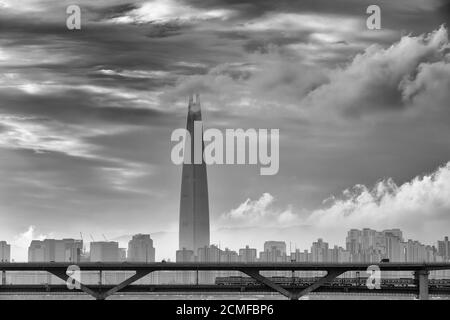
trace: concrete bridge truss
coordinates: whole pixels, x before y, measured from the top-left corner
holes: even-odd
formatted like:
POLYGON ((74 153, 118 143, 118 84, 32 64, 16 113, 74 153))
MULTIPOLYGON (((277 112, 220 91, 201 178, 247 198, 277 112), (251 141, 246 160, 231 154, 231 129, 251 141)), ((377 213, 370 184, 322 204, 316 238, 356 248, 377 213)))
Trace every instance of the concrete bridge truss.
MULTIPOLYGON (((119 291, 132 287, 142 287, 131 284, 155 271, 239 271, 247 275, 268 288, 279 293, 292 300, 297 300, 301 297, 310 293, 333 281, 337 277, 348 271, 364 271, 375 264, 363 263, 341 263, 337 264, 327 263, 292 263, 83 263, 77 264, 81 271, 133 271, 134 275, 114 286, 90 286, 80 283, 80 289, 98 300, 103 300, 119 291), (326 271, 325 275, 312 284, 304 288, 287 287, 276 283, 269 278, 261 274, 262 271, 326 271)), ((450 270, 450 263, 434 263, 422 264, 400 263, 381 263, 377 265, 381 271, 413 271, 418 283, 418 295, 420 299, 429 299, 429 271, 450 270)), ((0 270, 2 274, 2 284, 5 285, 6 271, 45 271, 67 282, 70 277, 67 273, 68 267, 74 265, 69 263, 0 263, 0 270)), ((211 292, 215 286, 169 285, 148 286, 149 290, 159 292, 162 287, 169 291, 178 290, 182 292, 197 291, 203 289, 211 292)), ((9 289, 20 289, 20 285, 9 285, 9 289)), ((220 291, 228 290, 222 287, 220 291)))

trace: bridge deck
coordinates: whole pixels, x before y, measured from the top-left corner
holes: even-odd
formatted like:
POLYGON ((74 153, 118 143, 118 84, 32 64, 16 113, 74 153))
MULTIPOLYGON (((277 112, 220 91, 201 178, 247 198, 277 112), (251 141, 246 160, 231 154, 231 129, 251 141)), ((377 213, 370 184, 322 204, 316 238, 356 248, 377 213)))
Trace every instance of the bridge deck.
MULTIPOLYGON (((374 264, 366 263, 294 263, 161 263, 124 263, 77 263, 81 271, 132 271, 136 273, 113 288, 96 291, 90 286, 78 282, 80 289, 96 298, 102 300, 115 293, 123 290, 138 280, 154 271, 241 271, 272 290, 276 291, 291 299, 297 299, 323 287, 340 275, 348 271, 364 271, 374 264), (285 288, 279 284, 260 274, 261 271, 326 271, 326 275, 304 289, 293 289, 285 288)), ((378 266, 381 271, 414 271, 418 283, 419 295, 421 299, 428 299, 429 291, 428 275, 430 271, 441 270, 450 270, 450 263, 379 263, 378 266)), ((64 281, 68 281, 69 277, 67 273, 68 267, 74 263, 0 263, 0 270, 4 279, 5 272, 16 271, 46 271, 58 277, 64 281)))
POLYGON ((76 264, 83 271, 115 270, 130 271, 146 270, 159 271, 182 271, 195 270, 238 271, 246 269, 255 269, 261 271, 322 271, 335 270, 344 272, 347 271, 358 271, 365 270, 372 265, 377 265, 383 271, 410 271, 425 270, 429 271, 438 270, 450 270, 450 263, 300 263, 296 262, 290 263, 130 263, 126 262, 120 263, 97 263, 93 262, 85 263, 66 263, 54 262, 46 263, 34 262, 32 263, 0 263, 0 270, 9 271, 43 271, 59 269, 66 269, 70 265, 76 264))

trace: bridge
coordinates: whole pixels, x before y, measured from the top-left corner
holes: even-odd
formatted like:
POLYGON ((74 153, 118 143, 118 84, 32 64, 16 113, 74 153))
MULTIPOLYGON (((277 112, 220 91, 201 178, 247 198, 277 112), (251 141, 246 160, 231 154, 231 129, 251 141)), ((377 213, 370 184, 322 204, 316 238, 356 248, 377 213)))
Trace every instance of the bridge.
MULTIPOLYGON (((409 271, 413 272, 417 281, 417 286, 415 290, 421 300, 429 299, 429 271, 450 270, 450 263, 381 263, 377 264, 371 263, 301 263, 297 262, 287 263, 129 263, 77 263, 81 271, 131 271, 135 273, 127 279, 116 285, 90 285, 80 284, 80 290, 92 296, 98 300, 103 300, 117 292, 133 291, 138 292, 146 291, 153 292, 220 292, 238 290, 242 292, 243 288, 239 286, 191 285, 131 285, 136 281, 156 271, 239 271, 256 280, 261 285, 252 289, 270 292, 277 292, 292 300, 297 300, 301 297, 315 291, 322 291, 325 285, 331 282, 337 277, 349 271, 366 271, 369 266, 377 265, 381 271, 409 271), (262 275, 261 271, 323 271, 327 273, 315 282, 305 287, 291 286, 283 286, 262 275)), ((45 271, 65 281, 69 280, 69 276, 66 272, 71 263, 52 263, 0 263, 0 270, 2 274, 2 283, 0 290, 9 292, 31 290, 39 290, 43 286, 6 285, 6 271, 45 271)), ((53 286, 46 289, 52 291, 64 290, 65 286, 53 286)), ((358 293, 358 287, 352 290, 358 293)), ((403 289, 409 292, 414 289, 403 289)))

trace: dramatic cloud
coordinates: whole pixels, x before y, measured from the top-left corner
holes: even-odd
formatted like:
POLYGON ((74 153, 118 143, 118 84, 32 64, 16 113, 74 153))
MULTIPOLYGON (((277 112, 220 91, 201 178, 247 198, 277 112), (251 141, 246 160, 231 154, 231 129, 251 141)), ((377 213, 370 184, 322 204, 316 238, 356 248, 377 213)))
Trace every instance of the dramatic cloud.
MULTIPOLYGON (((316 59, 325 53, 319 52, 329 40, 321 40, 322 44, 304 44, 294 50, 295 46, 289 45, 282 48, 275 45, 269 46, 265 53, 257 52, 248 54, 245 61, 220 64, 212 68, 205 74, 180 77, 175 90, 170 90, 162 97, 183 95, 196 90, 205 93, 207 98, 216 107, 237 113, 253 111, 259 109, 269 112, 278 113, 281 109, 286 112, 292 112, 298 117, 319 123, 327 118, 359 117, 367 115, 379 116, 385 113, 389 116, 392 111, 400 111, 410 109, 415 106, 426 113, 432 108, 437 108, 436 103, 443 107, 441 102, 448 98, 448 90, 444 90, 449 79, 447 70, 450 63, 448 30, 442 25, 438 30, 417 36, 407 35, 386 48, 378 44, 371 45, 361 53, 355 55, 351 61, 343 66, 330 65, 324 66, 316 59), (426 98, 412 99, 420 91, 426 98), (309 50, 317 46, 317 52, 309 50), (436 93, 440 96, 440 101, 436 100, 436 93), (429 99, 437 102, 430 104, 429 99)), ((321 31, 320 20, 313 19, 311 27, 321 31)), ((334 44, 329 50, 336 53, 343 44, 334 44)), ((334 59, 329 57, 324 59, 329 61, 334 59)), ((324 23, 327 28, 330 24, 324 23)))
MULTIPOLYGON (((399 227, 408 234, 413 234, 422 241, 434 242, 436 235, 447 234, 450 227, 450 162, 430 174, 416 177, 408 182, 398 185, 391 179, 383 179, 370 188, 364 185, 357 185, 350 189, 345 190, 340 197, 332 197, 324 201, 325 208, 313 210, 305 215, 305 210, 298 212, 291 208, 281 210, 273 206, 275 200, 273 196, 267 193, 263 194, 260 199, 253 201, 248 199, 236 208, 222 215, 219 225, 224 227, 245 228, 257 228, 279 230, 288 228, 297 230, 303 233, 307 232, 309 237, 316 235, 326 235, 326 239, 335 242, 342 242, 347 231, 352 228, 364 228, 368 226, 375 229, 384 229, 399 227)), ((293 237, 290 229, 286 236, 293 237)))
POLYGON ((401 87, 403 100, 417 106, 426 106, 433 109, 442 108, 448 108, 449 96, 448 88, 450 88, 450 57, 449 55, 447 61, 441 61, 433 63, 423 63, 419 65, 416 76, 412 79, 405 79, 400 85, 401 87))
MULTIPOLYGON (((206 128, 280 128, 280 172, 269 179, 259 176, 256 166, 210 166, 208 170, 213 241, 236 247, 244 245, 248 237, 256 247, 269 238, 307 243, 325 233, 306 218, 329 196, 355 184, 370 185, 384 177, 392 177, 400 188, 414 177, 449 161, 450 111, 448 107, 450 74, 448 33, 445 1, 436 0, 379 0, 382 11, 382 30, 366 29, 366 10, 371 0, 240 1, 228 0, 133 0, 78 0, 82 15, 82 30, 76 31, 66 29, 66 8, 72 1, 34 0, 24 1, 0 0, 0 240, 14 241, 15 236, 33 224, 43 234, 54 233, 55 237, 78 237, 79 232, 112 238, 139 232, 151 233, 171 230, 159 242, 171 243, 165 253, 157 250, 159 258, 171 257, 177 243, 176 234, 178 215, 181 169, 170 162, 171 130, 185 126, 187 97, 192 91, 200 91, 206 128)), ((318 227, 325 224, 314 214, 318 227)))
MULTIPOLYGON (((422 75, 431 64, 438 62, 446 65, 450 64, 448 53, 450 46, 447 29, 443 27, 429 34, 416 37, 405 36, 397 43, 386 49, 381 48, 375 45, 367 48, 363 54, 357 55, 347 67, 333 72, 330 77, 330 83, 324 85, 313 92, 309 95, 310 103, 314 106, 323 106, 327 108, 334 107, 348 115, 357 115, 384 110, 390 110, 401 109, 405 107, 402 98, 411 96, 411 82, 424 81, 420 78, 437 76, 438 81, 442 74, 430 73, 422 75), (416 81, 410 80, 416 76, 416 81)), ((428 79, 432 85, 435 79, 428 79)), ((421 108, 427 108, 431 106, 425 105, 421 108)))
POLYGON ((329 208, 314 211, 305 222, 325 230, 333 229, 337 226, 342 229, 355 228, 361 228, 367 225, 380 229, 395 226, 399 226, 409 232, 418 235, 422 239, 429 241, 437 234, 445 234, 450 227, 450 163, 448 163, 431 174, 417 177, 410 181, 399 186, 391 179, 379 181, 372 189, 362 185, 357 185, 352 190, 345 190, 343 199, 332 199, 329 208))

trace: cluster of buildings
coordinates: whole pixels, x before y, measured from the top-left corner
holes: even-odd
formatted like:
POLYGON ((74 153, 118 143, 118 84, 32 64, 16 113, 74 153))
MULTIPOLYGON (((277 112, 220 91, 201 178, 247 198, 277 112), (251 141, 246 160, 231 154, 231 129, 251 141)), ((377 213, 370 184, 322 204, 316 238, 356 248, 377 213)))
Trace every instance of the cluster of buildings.
POLYGON ((288 252, 284 241, 265 241, 264 250, 258 253, 257 249, 246 246, 237 252, 228 249, 222 250, 214 245, 198 248, 196 255, 193 250, 182 249, 176 252, 176 262, 242 262, 246 263, 257 262, 269 263, 278 262, 309 262, 314 263, 327 262, 334 263, 357 262, 379 263, 383 259, 387 259, 391 262, 408 262, 412 263, 433 262, 444 262, 450 260, 450 243, 447 237, 437 242, 437 246, 424 244, 414 240, 404 240, 402 231, 398 229, 392 229, 380 231, 366 228, 361 230, 355 229, 348 231, 345 248, 336 245, 332 247, 321 238, 312 243, 310 250, 302 250, 297 249, 293 252, 288 252))
MULTIPOLYGON (((182 249, 176 252, 176 262, 204 262, 227 263, 233 262, 252 263, 256 262, 265 263, 288 263, 293 262, 328 263, 341 263, 360 262, 377 264, 383 259, 387 259, 391 262, 427 263, 434 262, 450 262, 450 243, 447 237, 437 242, 437 246, 427 245, 410 239, 405 242, 401 229, 395 229, 378 231, 366 228, 361 230, 355 229, 348 231, 345 248, 336 245, 332 247, 321 238, 312 243, 310 250, 302 250, 297 249, 293 252, 288 252, 285 241, 265 241, 264 250, 258 253, 257 249, 246 246, 237 252, 228 249, 222 250, 214 245, 198 248, 196 255, 193 250, 182 249)), ((200 277, 199 281, 203 283, 212 283, 215 277, 219 276, 240 275, 235 272, 204 272, 200 277)), ((194 274, 185 272, 177 280, 178 282, 189 283, 193 282, 194 274)), ((273 272, 269 275, 278 276, 292 276, 285 272, 273 272)), ((445 277, 449 275, 445 272, 438 273, 431 276, 445 277)), ((310 276, 316 276, 316 274, 306 273, 310 276)), ((409 277, 406 273, 402 276, 409 277)))
POLYGON ((96 241, 90 242, 90 249, 88 252, 84 250, 83 244, 83 240, 67 239, 58 240, 54 239, 36 240, 32 241, 28 249, 28 262, 70 262, 74 263, 85 262, 155 262, 155 249, 153 245, 153 241, 148 234, 136 234, 128 243, 128 248, 120 248, 118 242, 112 241, 96 241))
MULTIPOLYGON (((136 262, 147 263, 155 261, 155 249, 153 245, 153 241, 149 234, 135 234, 128 243, 128 248, 120 248, 118 242, 112 241, 94 241, 90 243, 90 250, 86 251, 84 247, 83 240, 71 239, 56 239, 32 240, 28 249, 28 262, 64 262, 76 264, 86 262, 136 262)), ((23 284, 61 284, 61 280, 58 278, 45 272, 33 271, 27 272, 15 272, 3 273, 0 284, 6 283, 23 284)), ((102 275, 97 272, 86 272, 82 274, 82 282, 86 284, 111 283, 118 283, 133 275, 126 272, 104 272, 102 275)), ((0 241, 0 262, 11 262, 11 254, 10 245, 4 241, 0 241)), ((158 275, 152 275, 146 279, 144 283, 158 283, 159 279, 158 275)))
MULTIPOLYGON (((379 231, 366 228, 361 230, 355 229, 348 231, 345 248, 338 246, 331 246, 321 238, 311 244, 310 250, 287 250, 286 241, 265 241, 263 251, 247 246, 236 251, 227 248, 222 249, 215 245, 208 245, 198 248, 197 252, 185 248, 176 251, 176 262, 251 263, 280 263, 303 262, 319 263, 324 262, 336 263, 357 262, 378 263, 383 259, 387 259, 391 262, 407 262, 412 263, 435 262, 450 262, 450 241, 447 237, 433 245, 427 245, 410 239, 404 240, 402 230, 394 229, 379 231)), ((120 248, 118 242, 110 241, 91 242, 89 251, 84 250, 83 241, 74 239, 57 239, 32 240, 28 250, 28 262, 71 262, 75 264, 79 262, 134 262, 149 263, 155 261, 155 249, 150 234, 136 234, 128 243, 128 248, 120 248)), ((239 275, 239 272, 217 271, 195 273, 195 272, 184 271, 175 273, 165 272, 153 273, 141 282, 159 284, 164 283, 213 283, 217 276, 239 275)), ((31 281, 37 283, 58 281, 45 278, 43 275, 30 274, 13 277, 10 281, 23 282, 31 281)), ((0 241, 0 262, 10 262, 11 246, 4 241, 0 241)), ((130 276, 123 273, 113 272, 103 275, 103 282, 117 282, 130 276)), ((99 275, 93 274, 89 276, 90 282, 96 282, 99 275)), ((272 272, 278 276, 292 276, 281 272, 272 272)), ((447 273, 435 276, 446 277, 447 273)))
POLYGON ((450 256, 448 236, 441 241, 437 241, 437 246, 423 244, 418 241, 409 239, 404 241, 401 229, 392 229, 379 232, 378 231, 366 228, 361 230, 352 229, 348 233, 346 240, 346 250, 350 256, 350 261, 355 262, 377 262, 384 258, 388 259, 392 262, 408 262, 412 263, 417 262, 444 262, 449 261, 450 256))
MULTIPOLYGON (((197 249, 197 252, 185 248, 176 251, 176 262, 210 262, 227 263, 238 262, 249 263, 256 262, 269 263, 292 262, 309 262, 313 263, 328 262, 333 263, 360 262, 377 263, 386 258, 391 262, 407 262, 411 263, 434 262, 445 262, 450 261, 450 242, 447 236, 435 245, 427 245, 411 239, 405 240, 401 229, 392 229, 380 231, 366 228, 361 230, 351 229, 347 234, 345 248, 338 246, 331 246, 321 238, 313 242, 309 250, 296 250, 289 253, 285 241, 265 241, 263 251, 247 246, 236 251, 227 248, 222 249, 215 245, 206 245, 197 249)), ((86 251, 83 245, 83 240, 71 239, 56 239, 32 240, 28 250, 28 262, 71 262, 75 263, 84 262, 155 262, 155 247, 149 234, 135 234, 128 243, 128 248, 121 248, 118 242, 112 241, 96 241, 90 242, 90 250, 86 251)), ((11 262, 11 246, 5 241, 0 241, 0 262, 11 262)))

